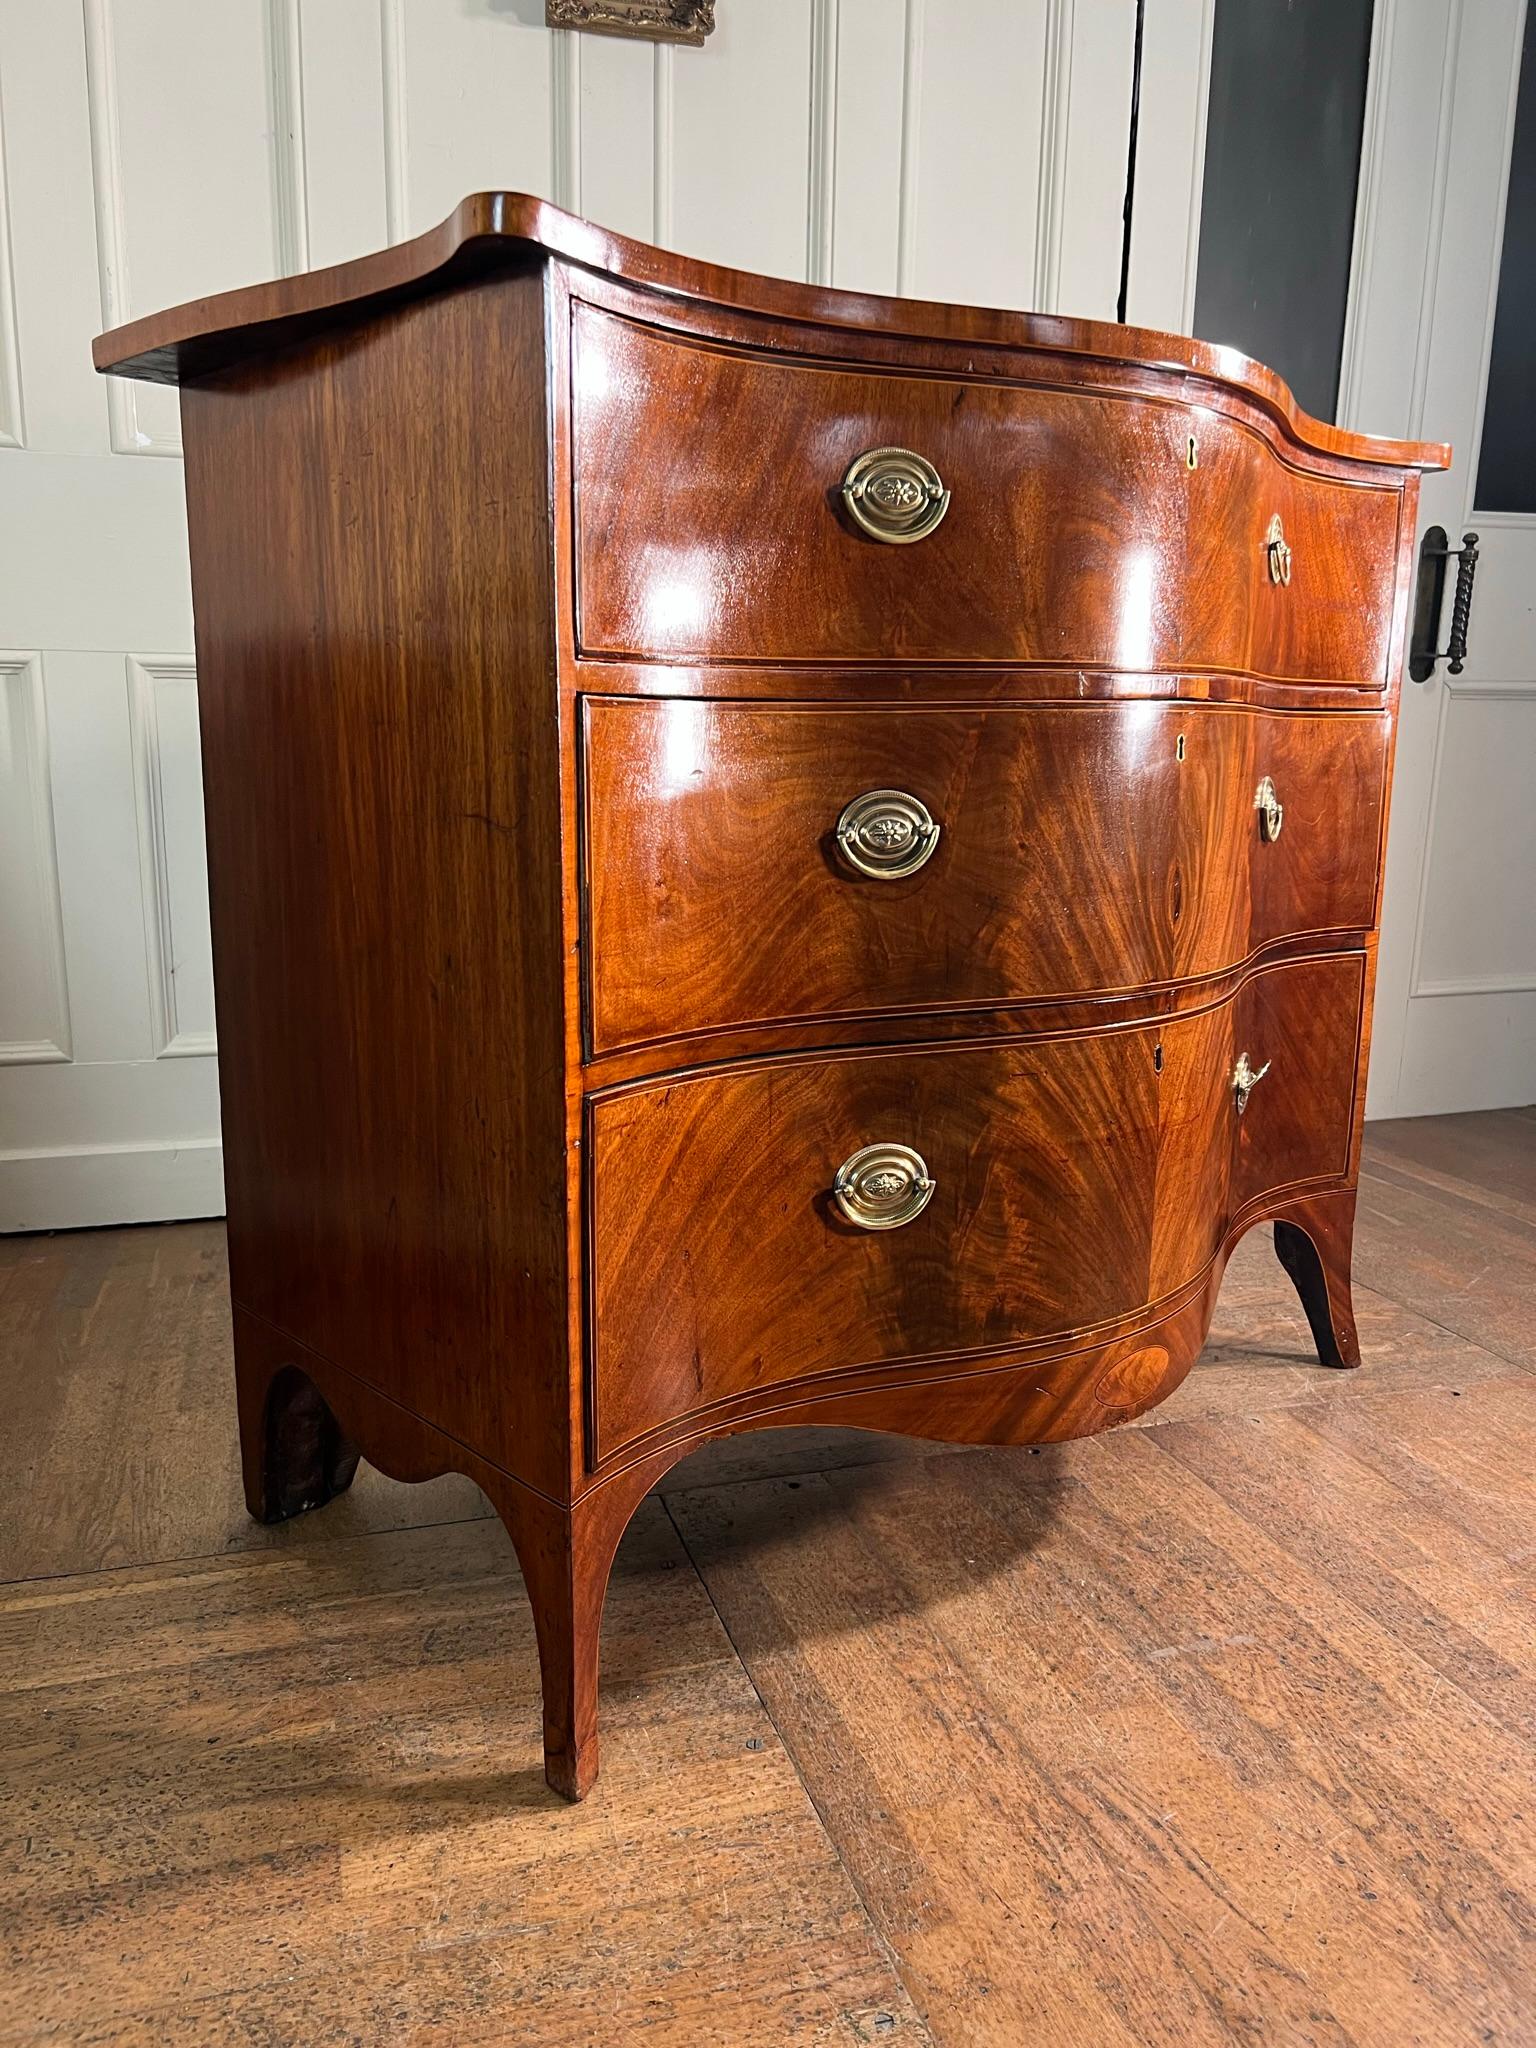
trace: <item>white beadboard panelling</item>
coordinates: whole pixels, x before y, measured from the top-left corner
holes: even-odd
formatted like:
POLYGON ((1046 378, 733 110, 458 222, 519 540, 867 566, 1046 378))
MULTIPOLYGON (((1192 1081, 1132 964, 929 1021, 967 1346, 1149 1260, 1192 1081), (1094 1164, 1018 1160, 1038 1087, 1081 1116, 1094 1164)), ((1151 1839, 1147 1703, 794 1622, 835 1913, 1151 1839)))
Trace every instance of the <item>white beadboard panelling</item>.
POLYGON ((909 10, 908 0, 839 0, 833 119, 836 173, 830 184, 832 220, 829 281, 842 288, 891 294, 899 290, 906 33, 909 10))
MULTIPOLYGON (((197 0, 84 0, 102 320, 109 327, 161 306, 274 276, 286 258, 278 214, 274 159, 292 152, 275 151, 271 104, 272 62, 267 0, 224 0, 214 9, 197 0)), ((177 454, 180 443, 175 393, 158 387, 108 379, 107 402, 114 451, 133 454, 177 454)))
POLYGON ((0 1062, 13 1065, 66 1060, 72 1054, 42 660, 38 653, 0 653, 0 961, 0 1062))
POLYGON ((675 236, 675 46, 658 44, 653 53, 652 119, 653 123, 652 209, 654 241, 660 246, 670 249, 676 247, 675 236))
POLYGON ((552 169, 549 192, 558 205, 578 215, 583 214, 582 84, 585 38, 572 30, 549 31, 551 55, 551 135, 552 169))
POLYGON ((719 7, 716 29, 701 50, 678 49, 672 72, 672 246, 690 255, 789 278, 804 277, 808 230, 812 40, 812 0, 752 0, 752 4, 719 7))
POLYGON ((1427 837, 1427 874, 1413 993, 1415 997, 1536 990, 1536 807, 1530 802, 1529 769, 1536 760, 1536 684, 1520 689, 1446 687, 1427 837), (1509 773, 1510 763, 1524 764, 1525 773, 1509 773))
POLYGON ((1359 373, 1355 360, 1359 339, 1360 315, 1368 297, 1363 278, 1368 262, 1374 261, 1377 246, 1386 125, 1390 100, 1390 78, 1393 48, 1396 40, 1398 0, 1373 0, 1371 30, 1351 251, 1350 273, 1341 346, 1335 417, 1341 424, 1350 421, 1358 394, 1359 373))
POLYGON ((300 0, 298 8, 305 211, 311 265, 322 268, 375 250, 391 240, 386 195, 381 0, 300 0))
POLYGON ((7 1152, 30 1155, 58 1150, 85 1152, 96 1146, 139 1148, 202 1142, 219 1136, 218 1068, 216 1060, 158 1061, 146 1056, 141 1062, 54 1064, 32 1069, 0 1067, 0 1137, 7 1152))
POLYGON ((214 1060, 146 1062, 0 1069, 0 1231, 80 1227, 217 1214, 223 1207, 217 1064, 214 1060))
POLYGON ((1127 298, 1128 322, 1159 330, 1187 333, 1192 330, 1203 181, 1215 0, 1161 0, 1144 11, 1141 96, 1127 298))
MULTIPOLYGON (((130 317, 127 277, 127 234, 122 191, 115 53, 112 31, 111 0, 83 0, 100 291, 100 316, 103 327, 115 326, 130 317)), ((154 402, 135 385, 109 379, 105 392, 111 447, 117 453, 179 454, 179 437, 166 425, 164 397, 158 401, 158 428, 144 417, 154 402)))
MULTIPOLYGON (((34 0, 0 0, 0 92, 8 189, 8 227, 28 467, 17 456, 0 499, 0 522, 23 524, 27 477, 40 451, 103 454, 108 446, 103 387, 91 368, 89 342, 100 323, 89 132, 84 81, 84 28, 80 6, 37 6, 34 0)), ((50 643, 14 620, 10 606, 23 584, 12 555, 0 539, 7 640, 46 647, 50 643)))
MULTIPOLYGON (((203 0, 86 0, 107 27, 116 104, 116 155, 106 175, 119 200, 125 232, 120 256, 126 318, 189 297, 230 289, 277 274, 283 262, 273 160, 285 162, 282 183, 303 173, 286 144, 274 147, 272 92, 273 13, 288 20, 291 0, 223 0, 213 9, 203 0)), ((298 32, 290 25, 276 43, 291 52, 285 96, 300 101, 298 32)))
POLYGON ((580 70, 580 186, 584 213, 615 231, 645 240, 656 240, 654 166, 657 58, 663 46, 616 37, 590 36, 582 39, 580 70))
POLYGON ((1522 0, 1386 0, 1378 8, 1342 399, 1344 424, 1363 430, 1449 440, 1457 451, 1451 473, 1424 478, 1419 527, 1478 528, 1484 539, 1466 676, 1403 686, 1386 876, 1368 1113, 1419 1115, 1529 1100, 1536 1094, 1536 992, 1528 991, 1536 949, 1530 906, 1531 845, 1524 792, 1532 744, 1532 589, 1536 584, 1536 532, 1480 520, 1472 510, 1476 454, 1499 259, 1524 5, 1522 0))
MULTIPOLYGON (((169 462, 127 462, 77 454, 58 454, 30 447, 0 457, 8 467, 7 488, 0 491, 0 581, 5 635, 15 644, 64 651, 99 649, 121 655, 125 644, 154 647, 193 643, 181 465, 169 462)), ((100 408, 101 389, 91 394, 100 408)))
POLYGON ((898 199, 898 293, 913 295, 917 259, 918 207, 922 102, 922 72, 926 23, 927 0, 905 0, 903 31, 903 69, 900 126, 900 153, 898 199))
MULTIPOLYGON (((1456 119, 1462 0, 1413 0, 1412 14, 1398 7, 1374 84, 1376 117, 1366 124, 1362 148, 1380 154, 1362 178, 1373 195, 1367 234, 1356 252, 1351 281, 1349 378, 1341 393, 1343 425, 1405 436, 1461 434, 1467 422, 1446 418, 1443 403, 1464 380, 1441 379, 1432 413, 1426 406, 1456 119)), ((1404 677, 1400 705, 1391 823, 1385 858, 1381 941, 1367 1104, 1370 1117, 1420 1111, 1422 1103, 1404 1088, 1405 1059, 1425 873, 1425 827, 1433 784, 1441 682, 1419 687, 1404 677)), ((1466 488, 1455 472, 1424 478, 1418 525, 1454 524, 1466 488)), ((1458 449, 1456 470, 1465 468, 1464 445, 1458 449)))
POLYGON ((409 133, 406 100, 406 0, 380 0, 380 80, 384 195, 387 235, 391 244, 408 236, 409 166, 408 157, 409 133))
POLYGON ((1536 1045, 1536 993, 1511 990, 1464 993, 1459 999, 1414 1001, 1408 1011, 1399 1088, 1403 1115, 1447 1114, 1499 1107, 1525 1107, 1532 1102, 1531 1048, 1536 1045))
MULTIPOLYGON (((140 879, 136 801, 123 654, 49 652, 44 660, 54 812, 75 1065, 66 1075, 65 1098, 114 1074, 133 1075, 144 1070, 131 1064, 152 1059, 140 879)), ((97 1136, 126 1139, 132 1131, 96 1131, 89 1121, 58 1130, 45 1118, 30 1139, 15 1132, 15 1106, 0 1121, 8 1143, 38 1145, 87 1143, 97 1136)), ((101 467, 151 469, 157 466, 104 463, 101 467)), ((64 1100, 48 1096, 50 1118, 64 1100)), ((182 1072, 190 1074, 195 1063, 181 1062, 182 1072)))
MULTIPOLYGON (((1123 247, 1130 107, 1134 82, 1135 0, 1079 0, 1056 25, 1067 56, 1059 72, 1050 149, 1052 172, 1049 266, 1041 278, 1040 309, 1111 321, 1116 317, 1123 247)), ((1047 214, 1042 190, 1042 220, 1047 214)))
POLYGON ((293 274, 311 268, 301 0, 266 0, 265 9, 268 67, 269 107, 273 139, 271 165, 277 268, 281 274, 293 274))
MULTIPOLYGON (((906 288, 919 297, 1031 309, 1037 289, 1037 208, 1046 92, 1056 85, 1048 60, 1048 8, 1015 0, 971 0, 963 8, 928 0, 923 33, 912 259, 906 288)), ((1124 154, 1124 131, 1112 139, 1124 154)))
MULTIPOLYGON (((216 1061, 213 1034, 193 662, 129 651, 192 646, 181 478, 175 462, 114 461, 112 452, 177 453, 175 394, 95 379, 88 358, 91 333, 196 295, 350 257, 434 225, 470 190, 503 187, 549 195, 622 232, 724 263, 848 286, 1029 306, 1044 288, 1087 311, 1078 268, 1097 281, 1118 264, 1119 224, 1102 198, 1123 175, 1127 134, 1116 70, 1129 66, 1128 0, 729 0, 703 50, 550 32, 534 0, 0 0, 0 439, 19 439, 17 389, 25 398, 25 447, 4 454, 17 485, 0 496, 7 639, 42 653, 43 694, 53 834, 54 957, 67 973, 66 1061, 0 1067, 0 1228, 53 1227, 215 1212, 221 1204, 216 1061)), ((0 1020, 21 1044, 40 1045, 42 1005, 0 963, 0 1020)), ((26 802, 6 801, 0 836, 36 826, 29 757, 26 802)), ((0 902, 23 870, 8 852, 0 902)))
POLYGON ((840 0, 812 0, 808 183, 805 276, 809 282, 829 286, 835 279, 836 189, 838 170, 839 70, 840 0))
POLYGON ((1036 203, 1035 274, 1031 306, 1038 311, 1057 311, 1066 195, 1068 126, 1072 86, 1074 0, 1046 0, 1040 123, 1040 148, 1036 203))
POLYGON ((502 187, 554 198, 554 35, 543 24, 543 0, 384 0, 390 86, 386 93, 387 118, 401 127, 391 148, 403 186, 403 217, 395 223, 394 234, 417 234, 448 215, 468 192, 502 187))
POLYGON ((1415 436, 1422 431, 1435 277, 1441 254, 1456 74, 1460 0, 1379 0, 1374 28, 1351 288, 1339 401, 1339 422, 1356 430, 1415 436))
POLYGON ((25 440, 22 404, 19 343, 15 312, 15 293, 11 241, 9 191, 3 103, 0 103, 0 447, 21 447, 25 440))
POLYGON ((135 762, 141 885, 151 1025, 155 1057, 206 1056, 216 1051, 195 670, 190 658, 127 658, 131 746, 135 762))
POLYGON ((1454 12, 1460 32, 1451 67, 1459 85, 1446 130, 1447 165, 1437 196, 1442 214, 1432 241, 1439 262, 1431 290, 1433 316, 1421 370, 1425 430, 1455 443, 1458 460, 1451 478, 1427 480, 1424 499, 1442 514, 1454 507, 1470 514, 1496 298, 1519 72, 1520 28, 1524 0, 1482 0, 1470 7, 1462 3, 1454 12), (1501 103, 1488 103, 1487 80, 1496 80, 1501 103))

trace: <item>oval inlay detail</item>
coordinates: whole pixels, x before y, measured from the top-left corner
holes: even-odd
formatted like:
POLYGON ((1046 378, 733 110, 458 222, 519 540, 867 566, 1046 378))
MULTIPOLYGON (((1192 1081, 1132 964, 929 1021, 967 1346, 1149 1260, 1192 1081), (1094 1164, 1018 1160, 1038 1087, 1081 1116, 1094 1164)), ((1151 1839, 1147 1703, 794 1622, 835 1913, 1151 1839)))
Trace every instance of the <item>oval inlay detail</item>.
POLYGON ((1125 1353, 1111 1363, 1101 1374, 1094 1388, 1096 1398, 1105 1405, 1130 1408, 1152 1400, 1166 1377, 1170 1361, 1168 1349, 1159 1345, 1148 1345, 1125 1353))

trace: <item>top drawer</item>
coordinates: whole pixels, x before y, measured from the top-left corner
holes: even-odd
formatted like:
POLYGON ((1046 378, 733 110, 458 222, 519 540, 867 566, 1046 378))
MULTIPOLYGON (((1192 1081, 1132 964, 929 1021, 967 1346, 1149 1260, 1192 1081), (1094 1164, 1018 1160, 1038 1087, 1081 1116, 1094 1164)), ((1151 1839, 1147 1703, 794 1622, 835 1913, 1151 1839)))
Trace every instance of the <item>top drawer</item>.
MULTIPOLYGON (((830 367, 694 343, 578 303, 573 334, 573 451, 579 644, 586 653, 656 659, 1043 664, 1141 671, 1199 668, 1379 687, 1387 680, 1400 495, 1398 487, 1301 473, 1279 458, 1260 433, 1224 415, 1146 397, 830 367), (912 451, 933 469, 949 497, 943 517, 922 539, 894 545, 864 530, 843 499, 844 480, 862 453, 889 448, 912 451), (1276 518, 1288 555, 1267 544, 1276 518)), ((872 521, 899 516, 906 479, 898 468, 872 521)))

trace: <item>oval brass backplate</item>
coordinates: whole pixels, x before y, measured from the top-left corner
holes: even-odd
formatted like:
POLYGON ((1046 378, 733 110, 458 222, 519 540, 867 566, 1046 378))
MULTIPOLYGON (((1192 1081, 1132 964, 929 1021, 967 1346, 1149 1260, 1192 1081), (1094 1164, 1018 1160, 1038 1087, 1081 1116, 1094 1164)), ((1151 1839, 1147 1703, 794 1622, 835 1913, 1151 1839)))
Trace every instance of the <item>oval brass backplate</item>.
POLYGON ((841 495, 848 512, 862 530, 879 541, 905 545, 923 539, 937 528, 949 509, 951 495, 933 465, 913 451, 897 447, 884 447, 864 451, 851 463, 842 482, 841 495))
POLYGON ((921 800, 901 790, 881 789, 861 793, 846 806, 838 819, 835 835, 839 856, 854 871, 876 879, 899 879, 916 872, 930 859, 940 837, 940 828, 921 800))
POLYGON ((903 1144, 885 1143, 865 1146, 849 1156, 837 1170, 831 1192, 842 1215, 850 1222, 865 1230, 890 1230, 912 1221, 926 1208, 936 1186, 920 1154, 903 1144))

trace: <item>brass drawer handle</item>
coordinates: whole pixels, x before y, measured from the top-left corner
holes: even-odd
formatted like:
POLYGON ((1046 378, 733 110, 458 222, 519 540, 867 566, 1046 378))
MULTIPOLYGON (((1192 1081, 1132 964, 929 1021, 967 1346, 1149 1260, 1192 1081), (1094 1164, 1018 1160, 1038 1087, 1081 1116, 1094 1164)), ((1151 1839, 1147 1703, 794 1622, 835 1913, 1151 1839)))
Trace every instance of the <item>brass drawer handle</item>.
POLYGON ((842 1214, 850 1223, 867 1230, 891 1230, 913 1221, 927 1206, 936 1187, 920 1154, 908 1146, 892 1143, 867 1145, 849 1156, 837 1170, 831 1192, 842 1214))
POLYGON ((1248 1055, 1245 1051, 1239 1054, 1231 1083, 1234 1093, 1236 1111, 1239 1116, 1244 1114, 1252 1092, 1270 1070, 1271 1062, 1267 1061, 1256 1072, 1250 1065, 1248 1055))
POLYGON ((901 790, 880 789, 863 792, 846 806, 838 819, 835 836, 840 856, 849 867, 862 874, 879 879, 898 879, 916 872, 933 855, 941 830, 921 800, 901 790))
POLYGON ((1284 809, 1272 780, 1267 774, 1261 779, 1255 794, 1254 807, 1260 814, 1260 825, 1261 835, 1266 844, 1277 841, 1283 828, 1284 809))
POLYGON ((899 545, 921 540, 936 529, 948 512, 951 495, 933 465, 912 451, 894 446, 867 450, 856 457, 843 478, 841 493, 846 509, 861 529, 878 540, 899 545))
POLYGON ((1272 518, 1266 533, 1265 542, 1270 580, 1277 585, 1289 586, 1292 578, 1292 549, 1285 539, 1280 515, 1276 513, 1272 518))

